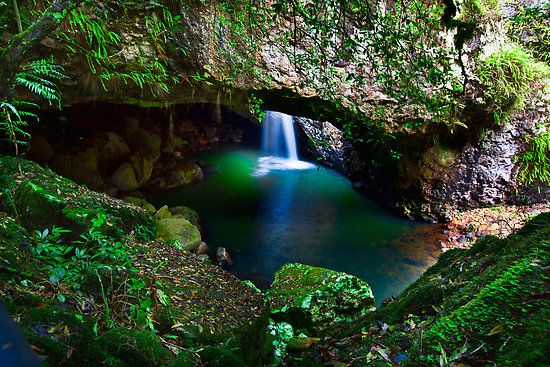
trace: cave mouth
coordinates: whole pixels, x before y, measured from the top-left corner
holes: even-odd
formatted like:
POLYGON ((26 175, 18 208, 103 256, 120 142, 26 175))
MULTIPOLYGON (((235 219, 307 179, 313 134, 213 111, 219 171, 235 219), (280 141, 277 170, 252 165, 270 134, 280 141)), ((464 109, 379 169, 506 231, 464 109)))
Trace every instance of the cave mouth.
POLYGON ((92 189, 108 193, 116 197, 123 197, 137 191, 160 191, 200 180, 204 176, 203 167, 192 158, 198 152, 226 145, 259 146, 260 130, 258 123, 240 115, 225 106, 213 104, 190 104, 172 105, 165 108, 153 107, 142 107, 109 103, 83 103, 59 110, 42 110, 39 115, 40 121, 32 126, 30 147, 26 153, 27 158, 49 166, 58 173, 92 189))
MULTIPOLYGON (((200 216, 201 237, 208 245, 213 258, 218 247, 227 248, 236 265, 229 270, 240 278, 250 280, 263 289, 271 283, 275 271, 288 262, 300 262, 337 270, 356 275, 369 282, 378 302, 401 291, 415 280, 436 260, 440 250, 437 239, 438 228, 399 217, 354 190, 348 179, 333 171, 310 162, 294 161, 309 164, 308 169, 277 169, 258 174, 258 166, 266 152, 261 150, 263 126, 223 106, 208 104, 176 105, 165 108, 150 108, 102 103, 78 105, 58 111, 42 111, 40 124, 34 126, 29 158, 47 164, 60 174, 91 188, 120 198, 133 197, 144 198, 157 209, 166 205, 171 208, 188 206, 200 216)), ((296 159, 307 156, 299 149, 296 159)))
POLYGON ((106 131, 120 131, 122 125, 130 119, 136 119, 140 126, 162 134, 161 138, 172 133, 185 132, 189 129, 198 134, 197 139, 202 139, 202 147, 191 147, 199 150, 205 146, 219 143, 214 136, 203 136, 208 134, 213 135, 212 127, 220 126, 237 128, 243 131, 242 139, 235 143, 253 146, 259 143, 260 135, 258 122, 242 116, 225 106, 207 103, 177 104, 164 107, 143 107, 127 104, 120 104, 105 102, 91 102, 78 104, 57 110, 58 109, 41 110, 39 114, 39 122, 31 126, 31 133, 52 138, 54 144, 69 148, 78 145, 79 141, 97 132, 106 131), (193 126, 189 126, 189 121, 193 122, 193 126))

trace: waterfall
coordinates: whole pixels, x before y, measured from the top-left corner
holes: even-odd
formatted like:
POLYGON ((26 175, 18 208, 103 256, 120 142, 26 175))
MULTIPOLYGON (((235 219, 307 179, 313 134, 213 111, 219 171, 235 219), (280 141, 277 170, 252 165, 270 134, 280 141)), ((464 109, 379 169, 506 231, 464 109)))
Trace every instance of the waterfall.
POLYGON ((262 123, 262 153, 266 156, 271 156, 280 157, 296 161, 298 160, 295 136, 293 122, 293 117, 279 112, 267 111, 262 123))
POLYGON ((298 158, 296 141, 292 116, 283 113, 272 111, 267 111, 262 123, 262 145, 261 149, 263 157, 259 159, 256 167, 253 173, 254 176, 262 176, 274 170, 303 169, 313 168, 315 166, 307 162, 300 161, 298 158))

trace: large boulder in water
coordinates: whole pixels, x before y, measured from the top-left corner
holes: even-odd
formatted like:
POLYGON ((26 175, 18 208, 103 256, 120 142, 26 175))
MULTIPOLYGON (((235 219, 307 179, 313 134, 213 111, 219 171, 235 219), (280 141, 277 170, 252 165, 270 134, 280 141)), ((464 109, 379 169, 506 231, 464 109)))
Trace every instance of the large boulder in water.
POLYGON ((289 263, 276 272, 275 279, 270 288, 267 295, 270 303, 270 311, 273 319, 290 323, 294 328, 311 336, 336 335, 350 327, 356 326, 375 309, 374 298, 369 284, 352 275, 328 269, 296 263, 289 263))

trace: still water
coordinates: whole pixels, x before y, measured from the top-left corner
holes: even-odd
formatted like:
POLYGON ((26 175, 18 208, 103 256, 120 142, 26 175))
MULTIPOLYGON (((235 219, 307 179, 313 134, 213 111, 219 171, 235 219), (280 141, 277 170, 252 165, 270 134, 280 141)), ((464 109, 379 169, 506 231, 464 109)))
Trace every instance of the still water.
POLYGON ((302 165, 296 169, 277 169, 277 163, 261 161, 260 151, 233 148, 206 152, 196 158, 214 167, 214 173, 207 175, 201 182, 152 197, 154 205, 187 206, 197 211, 202 219, 203 239, 213 251, 219 246, 226 247, 235 262, 231 272, 264 288, 270 283, 276 270, 288 262, 300 262, 329 268, 353 274, 369 282, 373 290, 377 303, 390 296, 398 293, 420 276, 427 267, 435 262, 438 252, 432 236, 431 226, 406 220, 396 216, 353 190, 348 180, 334 171, 313 165, 302 165))

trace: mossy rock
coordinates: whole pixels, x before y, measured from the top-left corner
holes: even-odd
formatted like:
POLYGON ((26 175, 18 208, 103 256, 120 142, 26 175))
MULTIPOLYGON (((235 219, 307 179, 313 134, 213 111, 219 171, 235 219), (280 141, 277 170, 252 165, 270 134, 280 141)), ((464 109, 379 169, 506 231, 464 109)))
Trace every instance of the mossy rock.
POLYGON ((314 336, 339 334, 350 327, 356 326, 375 309, 372 291, 367 283, 352 275, 318 267, 295 263, 289 263, 276 272, 274 281, 267 294, 270 305, 270 311, 273 319, 288 322, 298 330, 302 330, 308 335, 314 336))
POLYGON ((148 213, 134 206, 112 198, 106 195, 94 192, 76 184, 35 163, 20 159, 22 173, 20 173, 16 159, 8 156, 2 156, 0 160, 0 185, 3 195, 0 196, 0 209, 17 218, 28 231, 42 230, 54 224, 58 227, 63 227, 72 231, 73 236, 77 237, 91 227, 93 219, 100 215, 107 215, 107 222, 103 229, 109 236, 119 240, 128 233, 133 230, 148 237, 156 232, 154 221, 148 213))
POLYGON ((155 334, 148 330, 130 330, 122 328, 116 328, 103 333, 99 338, 98 343, 108 355, 114 356, 118 359, 125 362, 130 366, 135 367, 152 367, 161 365, 170 358, 167 350, 165 350, 155 334))
POLYGON ((157 209, 151 204, 147 202, 147 200, 140 198, 129 196, 123 199, 126 202, 142 208, 146 211, 152 215, 156 213, 157 209))
POLYGON ((201 240, 201 236, 198 229, 186 219, 182 218, 165 218, 157 221, 157 231, 159 238, 160 238, 168 242, 177 242, 185 251, 194 252, 200 246, 201 240))
POLYGON ((223 348, 209 347, 205 347, 200 353, 201 359, 206 367, 247 367, 243 360, 236 354, 230 350, 223 348))
POLYGON ((154 162, 161 156, 161 139, 159 135, 136 126, 128 126, 122 133, 123 138, 124 138, 133 154, 154 162))
POLYGON ((200 229, 200 218, 197 212, 187 207, 183 206, 178 206, 170 208, 170 211, 173 217, 184 218, 188 220, 195 226, 200 229))
POLYGON ((165 205, 162 207, 156 212, 155 217, 159 220, 170 218, 174 217, 173 216, 167 205, 165 205))

